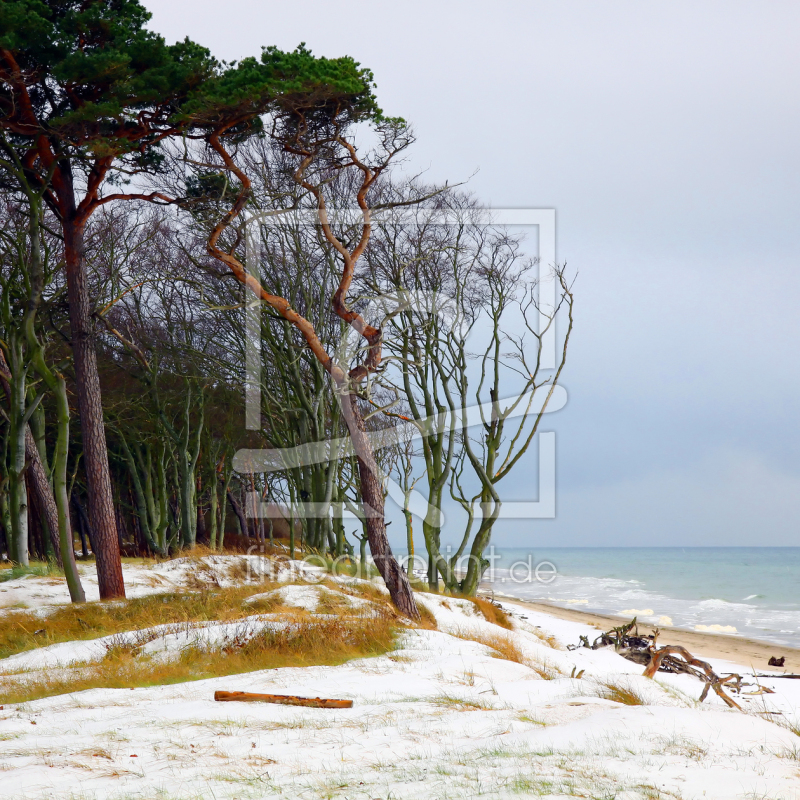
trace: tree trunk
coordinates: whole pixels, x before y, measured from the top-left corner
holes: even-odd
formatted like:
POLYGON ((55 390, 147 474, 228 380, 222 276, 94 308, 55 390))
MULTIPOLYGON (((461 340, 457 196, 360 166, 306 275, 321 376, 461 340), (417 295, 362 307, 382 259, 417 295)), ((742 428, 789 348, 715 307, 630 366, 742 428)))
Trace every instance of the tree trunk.
MULTIPOLYGON (((440 561, 442 560, 439 548, 440 530, 439 524, 442 494, 442 489, 434 486, 429 486, 429 492, 428 511, 422 523, 424 539, 428 556, 427 572, 429 590, 433 592, 439 592, 440 561)), ((445 580, 445 585, 448 585, 444 574, 445 580)))
POLYGON ((341 501, 333 503, 334 513, 331 521, 335 532, 336 542, 335 553, 338 558, 346 554, 346 545, 345 530, 342 515, 343 514, 341 501))
POLYGON ((209 546, 211 550, 217 550, 217 540, 218 522, 217 518, 218 510, 217 477, 212 465, 212 476, 210 486, 209 504, 210 508, 209 513, 210 517, 209 524, 209 546))
POLYGON ((439 591, 439 578, 443 581, 446 591, 458 591, 458 581, 447 559, 443 557, 440 550, 441 518, 442 497, 443 491, 442 487, 431 486, 428 504, 428 512, 423 520, 423 534, 428 555, 428 579, 430 591, 439 591))
POLYGON ((206 528, 204 511, 200 503, 197 503, 196 520, 196 541, 204 545, 209 545, 210 540, 206 528))
MULTIPOLYGON (((138 519, 140 532, 148 548, 152 551, 162 556, 167 555, 156 541, 153 535, 150 522, 150 511, 148 507, 148 499, 142 482, 138 464, 124 434, 120 432, 119 437, 131 480, 136 513, 138 519)), ((152 496, 149 500, 152 504, 152 496)))
POLYGON ((342 397, 342 404, 356 456, 359 470, 361 496, 365 515, 365 526, 373 560, 387 587, 393 602, 400 612, 416 621, 420 616, 408 578, 393 555, 386 532, 383 489, 380 482, 378 469, 355 394, 349 394, 342 397))
POLYGON ((59 566, 63 566, 59 545, 59 538, 57 524, 57 510, 48 475, 48 459, 45 441, 45 423, 43 407, 40 403, 29 419, 29 429, 26 433, 26 459, 28 463, 28 478, 33 504, 42 522, 48 538, 47 545, 48 558, 54 558, 59 566), (34 470, 40 473, 34 475, 34 470))
POLYGON ((406 496, 406 503, 403 509, 403 513, 406 525, 406 533, 408 557, 406 571, 409 576, 413 573, 415 562, 415 554, 413 534, 413 516, 407 506, 408 500, 406 496))
POLYGON ((191 461, 191 457, 188 451, 178 451, 177 458, 180 485, 181 521, 181 547, 192 549, 196 544, 197 526, 197 509, 194 470, 191 461))
POLYGON ((36 561, 47 562, 48 558, 48 554, 45 539, 45 533, 43 523, 33 502, 32 494, 29 481, 26 481, 26 505, 28 517, 28 527, 29 549, 30 557, 36 561))
POLYGON ((79 528, 82 532, 81 539, 88 538, 93 555, 95 551, 94 534, 91 525, 84 509, 78 498, 77 494, 73 491, 71 496, 72 502, 77 512, 79 524, 79 528))
POLYGON ((81 544, 82 553, 81 556, 83 560, 87 560, 89 556, 89 548, 87 538, 88 538, 84 527, 81 515, 76 510, 77 528, 81 544))
POLYGON ((229 488, 233 473, 232 470, 228 470, 224 478, 220 496, 221 500, 219 511, 219 528, 217 548, 221 551, 224 549, 224 541, 226 529, 226 520, 227 516, 225 504, 225 498, 229 492, 229 488))
MULTIPOLYGON (((72 348, 76 380, 76 390, 81 428, 84 466, 87 482, 89 513, 93 530, 92 547, 95 554, 101 600, 125 596, 125 591, 114 509, 102 406, 100 384, 94 342, 85 266, 84 236, 83 225, 72 218, 63 220, 64 246, 72 348)), ((74 197, 71 210, 74 215, 74 197)))
POLYGON ((236 517, 238 521, 242 537, 249 538, 246 518, 240 505, 229 488, 227 490, 227 497, 236 517))
MULTIPOLYGON (((26 460, 29 464, 27 474, 31 484, 32 493, 41 519, 46 525, 54 547, 57 561, 61 566, 61 558, 59 549, 57 508, 52 488, 48 479, 46 470, 42 461, 41 454, 29 425, 25 432, 25 454, 26 460)), ((0 353, 0 383, 10 401, 11 395, 11 375, 1 350, 0 353)), ((8 547, 11 548, 11 530, 7 531, 8 547)))
POLYGON ((477 533, 473 542, 468 563, 467 572, 461 583, 461 590, 463 594, 471 596, 476 593, 484 571, 489 566, 488 562, 484 559, 483 554, 490 541, 493 527, 499 515, 501 504, 498 500, 492 498, 488 491, 484 489, 481 504, 483 517, 477 533))
POLYGON ((0 554, 2 554, 4 547, 8 553, 8 534, 6 529, 7 509, 7 502, 5 492, 0 492, 0 554))
POLYGON ((360 578, 364 580, 369 580, 369 575, 366 552, 368 541, 367 535, 362 535, 359 540, 359 568, 360 578))
POLYGON ((13 550, 13 535, 11 525, 11 520, 10 507, 8 493, 4 491, 0 491, 0 517, 2 520, 2 526, 4 531, 6 551, 8 560, 12 562, 15 560, 13 550))
POLYGON ((153 475, 152 450, 146 450, 147 458, 145 476, 148 506, 154 538, 165 557, 169 554, 168 532, 169 528, 169 509, 168 486, 166 474, 166 468, 167 448, 162 444, 162 451, 155 454, 155 479, 153 475), (157 499, 155 494, 156 488, 158 493, 157 499))
POLYGON ((26 449, 26 458, 29 463, 27 474, 33 501, 43 525, 47 530, 57 563, 62 566, 63 562, 59 544, 59 528, 58 511, 54 495, 43 464, 40 453, 30 429, 26 431, 25 445, 26 449))
POLYGON ((29 565, 29 534, 26 477, 26 449, 25 445, 27 425, 25 418, 26 408, 26 383, 22 361, 22 350, 20 345, 12 340, 10 350, 11 359, 10 372, 14 379, 10 381, 9 408, 9 467, 8 472, 13 556, 12 560, 23 566, 29 565))
POLYGON ((85 602, 85 595, 75 560, 73 536, 69 511, 67 472, 67 462, 69 443, 69 428, 70 416, 66 385, 63 377, 59 375, 55 390, 58 430, 54 459, 54 469, 53 476, 55 501, 57 508, 56 514, 59 537, 59 550, 72 602, 85 602))

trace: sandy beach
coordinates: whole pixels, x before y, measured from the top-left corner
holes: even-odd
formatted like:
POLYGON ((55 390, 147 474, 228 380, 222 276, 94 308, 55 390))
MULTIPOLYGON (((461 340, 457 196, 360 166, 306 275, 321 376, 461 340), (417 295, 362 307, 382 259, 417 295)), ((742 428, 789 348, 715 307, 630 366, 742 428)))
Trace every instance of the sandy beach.
MULTIPOLYGON (((800 673, 800 650, 772 644, 731 634, 719 634, 681 629, 676 627, 661 627, 658 643, 684 646, 697 657, 720 659, 751 666, 757 671, 782 671, 768 665, 770 656, 785 657, 784 671, 788 673, 800 673)), ((589 625, 603 632, 629 619, 619 616, 594 613, 554 605, 549 603, 524 601, 515 597, 494 593, 495 599, 508 601, 518 605, 565 620, 589 625)), ((654 629, 651 625, 639 624, 639 633, 650 634, 654 629)))

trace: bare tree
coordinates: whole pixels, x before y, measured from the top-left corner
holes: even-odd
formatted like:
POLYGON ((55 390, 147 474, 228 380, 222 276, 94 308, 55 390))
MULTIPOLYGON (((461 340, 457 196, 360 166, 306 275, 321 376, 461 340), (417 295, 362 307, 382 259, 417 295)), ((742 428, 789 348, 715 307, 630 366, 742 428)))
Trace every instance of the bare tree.
MULTIPOLYGON (((542 309, 537 300, 537 282, 529 278, 531 263, 522 257, 519 241, 493 225, 469 196, 450 190, 399 219, 388 218, 377 226, 362 283, 381 299, 386 312, 389 366, 379 380, 394 387, 408 411, 403 414, 420 437, 428 504, 422 527, 428 556, 428 584, 436 589, 440 576, 447 590, 473 593, 484 568, 483 555, 502 505, 496 487, 527 451, 563 369, 572 325, 572 296, 561 269, 554 271, 562 293, 555 309, 542 309), (447 491, 467 511, 468 523, 455 552, 445 559, 440 547, 443 496, 447 491), (567 308, 567 324, 560 363, 554 375, 541 370, 542 339, 563 306, 567 308), (470 547, 466 576, 457 574, 466 547, 470 547), (470 430, 477 422, 483 429, 483 436, 476 442, 470 430), (473 534, 476 503, 481 508, 481 524, 473 534), (477 494, 466 491, 478 481, 477 494), (473 477, 466 481, 465 466, 473 477)), ((408 187, 388 186, 383 189, 389 195, 408 194, 408 187)))
POLYGON ((486 266, 485 279, 489 292, 485 313, 489 323, 489 337, 479 357, 479 376, 474 389, 470 388, 469 352, 465 338, 451 337, 441 355, 435 354, 437 369, 450 371, 455 364, 455 393, 448 382, 444 387, 449 404, 460 409, 462 450, 460 458, 468 462, 479 484, 479 490, 468 500, 461 485, 462 469, 454 470, 451 482, 452 495, 468 510, 468 524, 460 546, 453 558, 460 558, 468 542, 477 501, 481 513, 479 525, 470 546, 466 575, 459 581, 460 590, 466 594, 474 594, 488 564, 483 557, 502 505, 497 486, 523 458, 538 430, 566 363, 568 345, 573 327, 573 294, 562 267, 553 267, 553 277, 560 289, 555 308, 544 309, 538 301, 538 281, 526 281, 524 271, 520 273, 503 259, 493 260, 486 266), (563 335, 559 360, 553 373, 542 368, 543 339, 563 308, 566 316, 566 330, 563 335), (479 409, 481 436, 470 435, 469 405, 479 409), (513 317, 520 332, 516 334, 504 323, 511 308, 518 312, 513 317))

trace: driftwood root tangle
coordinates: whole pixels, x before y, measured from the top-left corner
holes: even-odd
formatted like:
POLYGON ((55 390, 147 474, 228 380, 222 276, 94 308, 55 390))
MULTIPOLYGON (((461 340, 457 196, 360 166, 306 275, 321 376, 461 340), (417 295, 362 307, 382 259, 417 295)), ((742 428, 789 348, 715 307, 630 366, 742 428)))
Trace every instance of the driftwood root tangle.
POLYGON ((680 645, 668 645, 655 651, 652 655, 652 660, 643 673, 644 677, 653 678, 661 665, 664 658, 674 654, 680 655, 688 665, 703 671, 706 684, 700 698, 700 703, 706 698, 709 688, 713 689, 718 696, 730 707, 742 710, 740 706, 722 690, 724 685, 738 678, 737 674, 721 678, 716 674, 708 663, 692 656, 690 652, 680 645))
MULTIPOLYGON (((616 652, 628 660, 646 666, 643 677, 653 678, 658 671, 676 674, 689 674, 706 683, 699 699, 703 703, 711 688, 730 708, 743 709, 723 690, 726 688, 740 694, 743 686, 751 685, 742 683, 741 675, 732 674, 721 677, 716 674, 708 663, 696 658, 682 646, 673 645, 657 648, 656 644, 659 633, 657 627, 652 635, 639 636, 636 616, 630 622, 603 633, 590 644, 587 636, 580 636, 580 645, 570 645, 567 649, 590 648, 595 650, 604 647, 614 646, 616 652)), ((800 677, 800 676, 762 676, 766 677, 800 677)))
POLYGON ((263 702, 286 705, 322 708, 350 708, 354 705, 352 700, 321 698, 310 698, 288 695, 265 694, 234 691, 236 692, 216 691, 214 697, 215 701, 263 702))

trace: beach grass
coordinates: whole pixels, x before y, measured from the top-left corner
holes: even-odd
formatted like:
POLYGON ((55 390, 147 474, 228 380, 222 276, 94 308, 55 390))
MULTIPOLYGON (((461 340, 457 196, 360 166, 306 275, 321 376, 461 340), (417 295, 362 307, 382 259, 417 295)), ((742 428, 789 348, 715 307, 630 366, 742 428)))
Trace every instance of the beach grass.
POLYGON ((228 622, 243 618, 254 612, 243 605, 243 600, 257 592, 265 592, 279 585, 265 581, 256 588, 251 585, 223 588, 201 591, 177 591, 121 600, 88 602, 57 607, 44 616, 29 610, 11 610, 4 615, 0 627, 0 658, 55 643, 90 639, 166 624, 208 621, 228 622))
POLYGON ((313 617, 295 609, 292 616, 281 615, 292 624, 276 628, 266 627, 240 643, 214 646, 197 643, 188 645, 172 660, 137 654, 136 646, 124 645, 109 648, 103 659, 75 665, 69 668, 17 674, 0 679, 0 704, 22 703, 47 697, 93 689, 130 689, 164 685, 277 668, 339 665, 353 659, 382 655, 394 648, 399 629, 394 615, 388 613, 354 614, 331 617, 313 617))

